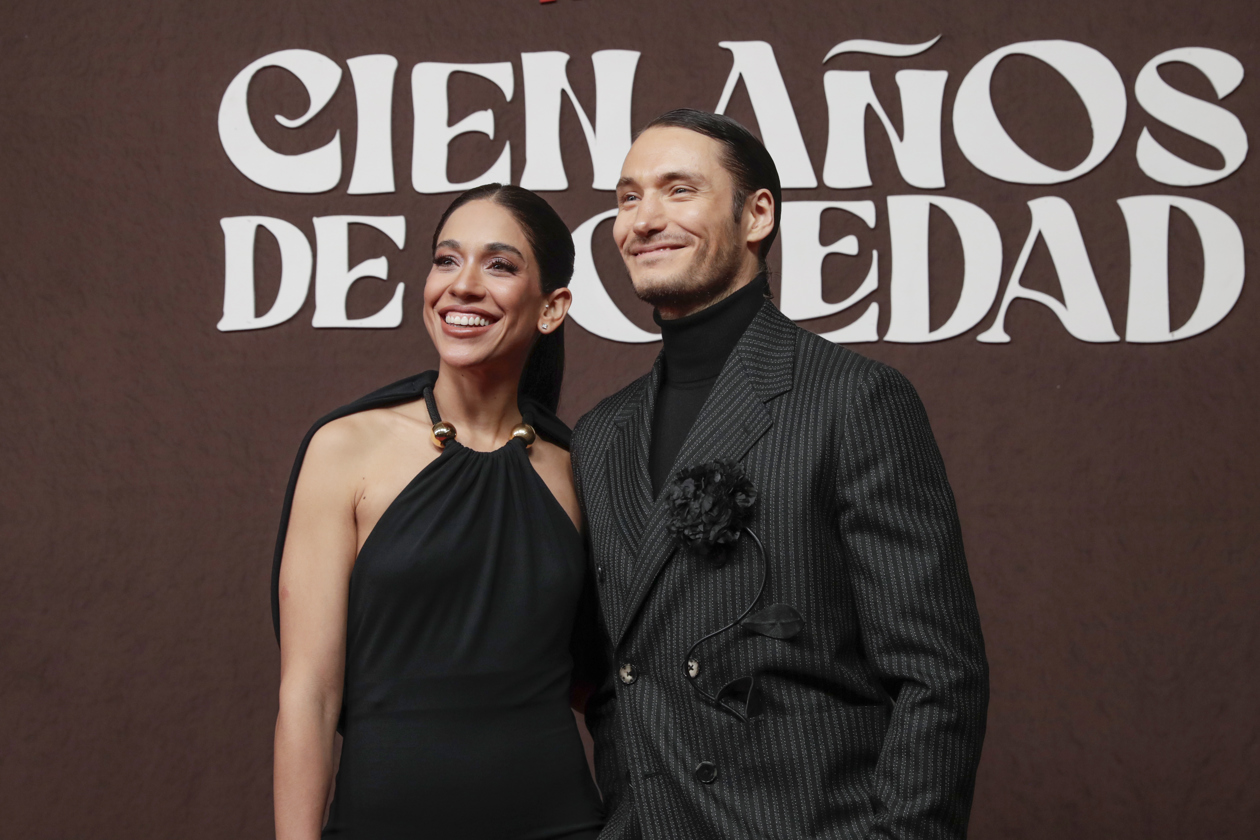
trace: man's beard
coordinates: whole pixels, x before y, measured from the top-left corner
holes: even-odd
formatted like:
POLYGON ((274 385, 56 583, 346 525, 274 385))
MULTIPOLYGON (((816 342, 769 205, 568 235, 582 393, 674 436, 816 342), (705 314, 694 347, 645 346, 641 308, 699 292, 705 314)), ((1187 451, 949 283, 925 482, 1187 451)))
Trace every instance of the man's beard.
POLYGON ((698 311, 725 297, 734 281, 742 260, 742 250, 736 238, 737 227, 732 224, 732 231, 719 242, 707 241, 696 253, 691 263, 674 276, 656 282, 646 288, 635 287, 636 296, 659 309, 698 311))

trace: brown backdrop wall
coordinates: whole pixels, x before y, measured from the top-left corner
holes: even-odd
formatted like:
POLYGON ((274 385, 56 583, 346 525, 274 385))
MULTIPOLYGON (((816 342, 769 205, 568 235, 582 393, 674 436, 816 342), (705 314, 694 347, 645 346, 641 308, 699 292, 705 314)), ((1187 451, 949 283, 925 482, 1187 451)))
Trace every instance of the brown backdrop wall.
MULTIPOLYGON (((526 158, 521 52, 565 50, 574 92, 594 117, 593 50, 641 50, 632 103, 635 126, 671 106, 715 107, 732 63, 718 41, 763 40, 773 45, 816 174, 827 146, 826 68, 871 69, 877 94, 900 126, 896 69, 946 69, 943 193, 981 205, 1002 231, 1004 287, 1029 229, 1028 200, 1058 195, 1073 206, 1111 318, 1123 336, 1130 254, 1118 198, 1151 193, 1197 197, 1227 212, 1243 231, 1247 263, 1256 266, 1257 165, 1251 160, 1221 183, 1185 189, 1154 183, 1134 163, 1141 130, 1201 166, 1221 166, 1212 149, 1149 118, 1132 97, 1135 76, 1154 55, 1184 45, 1225 50, 1257 74, 1257 13, 1251 0, 1025 4, 609 0, 409 2, 9 3, 0 14, 0 472, 0 720, 0 835, 29 838, 269 836, 271 749, 279 665, 266 596, 274 529, 292 455, 305 427, 324 411, 436 361, 418 316, 431 227, 451 195, 418 195, 410 186, 410 68, 419 61, 513 62, 518 92, 509 103, 491 83, 465 76, 451 80, 452 122, 482 107, 495 111, 496 140, 469 134, 451 144, 452 181, 482 173, 510 139, 516 181, 526 158), (953 98, 966 71, 995 48, 1036 38, 1081 41, 1107 55, 1125 81, 1129 112, 1116 150, 1087 177, 1044 187, 1009 184, 980 173, 961 153, 949 125, 953 98), (314 50, 339 63, 369 53, 397 56, 393 133, 397 190, 389 195, 347 195, 355 138, 355 104, 347 72, 333 101, 301 131, 285 131, 269 115, 304 111, 303 88, 280 69, 258 75, 249 99, 259 133, 277 150, 303 152, 341 132, 345 165, 339 187, 316 196, 270 192, 247 179, 228 161, 215 128, 219 103, 230 81, 253 60, 287 47, 314 50), (313 330, 311 299, 296 317, 268 330, 222 333, 225 216, 266 215, 287 220, 313 239, 312 217, 338 214, 405 215, 406 247, 364 227, 351 234, 351 263, 386 254, 392 283, 363 280, 349 294, 351 316, 375 313, 400 279, 407 287, 403 326, 386 330, 313 330), (942 41, 914 59, 823 55, 850 37, 916 44, 940 34, 942 41)), ((973 838, 1260 837, 1257 621, 1260 453, 1253 431, 1258 409, 1260 299, 1247 287, 1230 315, 1204 335, 1156 345, 1079 342, 1044 305, 1017 300, 1006 319, 1011 344, 977 343, 998 308, 962 337, 929 344, 868 343, 854 348, 901 368, 918 387, 928 409, 956 492, 992 667, 992 704, 972 823, 973 838)), ((992 88, 1002 123, 1032 156, 1065 170, 1089 151, 1089 119, 1065 80, 1034 58, 1005 60, 992 88)), ((866 273, 871 250, 890 251, 885 197, 909 193, 881 127, 867 114, 872 188, 789 190, 786 199, 874 200, 880 214, 874 231, 837 212, 824 217, 823 242, 852 231, 863 241, 860 255, 826 262, 826 299, 843 299, 866 273)), ((571 326, 569 374, 561 414, 570 421, 648 367, 659 345, 613 343, 571 326)), ((546 194, 573 227, 614 204, 609 193, 590 189, 592 170, 578 119, 566 103, 560 125, 570 189, 546 194)), ((1196 304, 1203 259, 1190 221, 1174 213, 1172 228, 1173 325, 1183 323, 1196 304)), ((959 239, 933 215, 933 327, 953 309, 963 273, 959 239)), ((651 328, 650 312, 633 298, 604 225, 596 234, 595 259, 611 296, 638 326, 651 328)), ((1260 124, 1256 79, 1248 78, 1222 103, 1254 135, 1260 124)), ((1058 295, 1054 264, 1041 243, 1032 252, 1023 284, 1058 295)), ((262 236, 257 261, 260 311, 280 276, 277 248, 262 236)), ((1163 76, 1192 95, 1216 102, 1205 77, 1183 65, 1163 76)), ((820 332, 848 324, 866 305, 805 325, 820 332)), ((728 112, 757 126, 743 84, 728 112)), ((876 293, 884 333, 889 309, 887 260, 876 293)))

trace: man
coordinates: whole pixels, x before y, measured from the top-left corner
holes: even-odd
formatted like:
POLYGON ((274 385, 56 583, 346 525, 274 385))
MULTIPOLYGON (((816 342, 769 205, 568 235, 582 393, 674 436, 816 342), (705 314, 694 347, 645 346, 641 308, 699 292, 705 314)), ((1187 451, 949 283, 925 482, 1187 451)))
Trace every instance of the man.
POLYGON ((764 260, 778 228, 781 207, 779 178, 767 150, 744 128, 726 117, 682 109, 664 114, 637 137, 621 171, 614 236, 638 296, 654 305, 664 347, 651 371, 586 414, 575 431, 572 453, 613 667, 586 710, 609 821, 601 838, 665 840, 751 838, 964 838, 987 711, 987 664, 952 495, 923 407, 909 383, 895 371, 798 328, 770 303, 764 260), (681 470, 715 461, 738 464, 758 496, 749 526, 765 547, 764 559, 747 533, 715 560, 682 545, 669 528, 671 479, 681 470), (763 620, 734 622, 747 607, 763 620))

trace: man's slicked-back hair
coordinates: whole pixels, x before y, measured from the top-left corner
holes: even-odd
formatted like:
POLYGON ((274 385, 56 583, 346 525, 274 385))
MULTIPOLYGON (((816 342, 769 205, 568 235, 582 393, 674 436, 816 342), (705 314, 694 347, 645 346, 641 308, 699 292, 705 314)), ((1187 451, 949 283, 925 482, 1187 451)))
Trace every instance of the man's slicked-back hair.
POLYGON ((774 225, 770 233, 760 244, 758 256, 764 270, 767 255, 778 233, 781 217, 782 206, 780 178, 773 159, 763 144, 739 122, 727 116, 686 108, 668 111, 653 120, 639 133, 655 127, 674 127, 690 130, 718 141, 724 147, 723 164, 731 175, 735 186, 733 211, 737 223, 741 218, 747 198, 761 188, 769 190, 774 200, 774 225))

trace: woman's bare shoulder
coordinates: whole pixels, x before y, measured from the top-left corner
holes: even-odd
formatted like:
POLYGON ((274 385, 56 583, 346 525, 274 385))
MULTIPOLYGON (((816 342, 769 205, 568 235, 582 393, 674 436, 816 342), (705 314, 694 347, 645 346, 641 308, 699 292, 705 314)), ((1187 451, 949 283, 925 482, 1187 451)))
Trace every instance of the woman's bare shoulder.
POLYGON ((381 446, 398 422, 391 409, 381 408, 362 411, 332 420, 317 430, 309 445, 304 463, 304 469, 309 468, 320 470, 353 467, 371 457, 381 446))
POLYGON ((550 469, 562 472, 567 475, 571 474, 571 461, 569 451, 539 437, 531 448, 531 455, 537 467, 545 466, 550 469))

